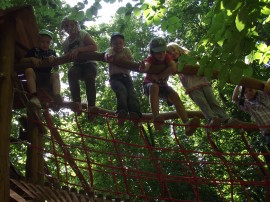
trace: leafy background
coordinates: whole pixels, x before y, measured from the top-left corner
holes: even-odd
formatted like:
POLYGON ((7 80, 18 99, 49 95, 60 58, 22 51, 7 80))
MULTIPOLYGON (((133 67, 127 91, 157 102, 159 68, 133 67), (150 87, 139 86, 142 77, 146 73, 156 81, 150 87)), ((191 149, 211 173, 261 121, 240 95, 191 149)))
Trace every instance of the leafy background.
MULTIPOLYGON (((64 38, 59 27, 64 16, 70 15, 80 22, 82 28, 88 31, 98 44, 99 52, 105 51, 109 44, 109 37, 112 32, 119 31, 125 35, 126 44, 132 51, 137 62, 148 56, 148 44, 153 36, 163 36, 168 43, 174 41, 191 50, 190 57, 185 57, 181 63, 200 64, 199 75, 205 75, 211 81, 215 94, 222 107, 233 117, 250 122, 250 117, 236 109, 232 104, 231 97, 234 85, 238 83, 243 75, 266 81, 269 77, 270 37, 269 29, 270 11, 269 0, 240 0, 236 1, 224 0, 154 0, 150 2, 142 0, 135 0, 127 2, 126 6, 119 8, 112 21, 96 25, 92 22, 103 16, 99 13, 102 8, 101 1, 113 5, 117 0, 78 1, 75 6, 71 6, 60 0, 5 0, 0 2, 0 8, 4 9, 16 6, 31 5, 33 6, 39 29, 49 29, 55 33, 53 48, 57 51, 58 55, 62 55, 61 43, 64 38), (219 70, 218 79, 212 79, 213 70, 219 70)), ((97 91, 97 106, 115 111, 115 96, 108 83, 108 68, 106 63, 98 62, 97 91)), ((242 141, 240 132, 236 130, 221 130, 218 134, 213 136, 214 141, 222 152, 245 152, 247 148, 242 141)), ((168 148, 174 147, 175 143, 172 139, 172 132, 169 127, 165 129, 162 134, 153 132, 150 125, 145 125, 146 133, 151 143, 157 146, 168 148)), ((202 151, 212 150, 205 132, 202 128, 192 138, 187 138, 180 134, 186 149, 202 151)), ((78 117, 78 123, 83 126, 83 133, 92 134, 107 138, 108 133, 104 128, 104 119, 99 117, 94 125, 87 122, 85 116, 78 117)), ((63 109, 59 113, 53 114, 54 123, 59 127, 74 131, 78 130, 74 120, 74 115, 71 111, 63 109)), ((24 175, 27 145, 11 145, 10 160, 24 175)), ((124 129, 113 128, 121 141, 137 143, 141 141, 138 137, 138 131, 134 130, 131 124, 127 123, 124 129)), ((140 99, 142 112, 150 112, 148 101, 143 94, 141 86, 143 75, 134 72, 132 74, 136 90, 140 99)), ((172 77, 170 81, 172 86, 176 89, 188 110, 199 110, 185 93, 179 82, 177 77, 172 77)), ((65 100, 69 100, 70 94, 67 84, 67 70, 70 64, 65 64, 60 67, 62 86, 61 92, 65 100)), ((249 133, 247 137, 250 145, 257 151, 265 151, 262 137, 257 133, 249 133)), ((25 114, 25 109, 13 111, 12 137, 18 137, 20 128, 18 118, 25 114)), ((257 171, 252 166, 248 168, 248 177, 242 167, 234 168, 243 173, 243 179, 258 180, 257 171)), ((213 201, 219 201, 218 193, 208 187, 201 187, 201 196, 206 199, 211 195, 213 201)), ((95 186, 112 186, 112 180, 101 175, 97 175, 95 179, 95 186)), ((70 145, 80 144, 80 140, 76 136, 61 132, 63 139, 70 145)), ((254 200, 264 201, 264 188, 254 188, 251 194, 254 200)), ((172 184, 171 190, 181 190, 192 198, 192 192, 187 185, 172 184)), ((109 146, 96 140, 87 146, 94 146, 103 151, 109 146)), ((182 173, 178 165, 166 167, 168 173, 182 173)), ((109 163, 107 158, 97 155, 91 157, 95 161, 105 164, 109 163)), ((238 201, 243 201, 245 197, 240 189, 234 193, 238 201)), ((229 174, 216 166, 215 176, 225 176, 229 174)), ((173 111, 174 109, 161 102, 160 111, 173 111)), ((202 163, 197 171, 203 176, 207 175, 207 171, 202 163)), ((231 197, 228 188, 224 185, 225 197, 231 197)), ((160 192, 156 185, 150 185, 152 192, 160 192)), ((82 154, 74 150, 73 155, 83 159, 82 154)), ((171 153, 165 153, 166 158, 177 158, 171 153)), ((55 165, 48 160, 48 166, 52 171, 55 165)), ((150 169, 150 163, 143 164, 145 170, 150 169)), ((243 158, 242 162, 249 162, 250 158, 243 158)), ((86 100, 83 85, 82 90, 84 101, 86 100)), ((135 153, 139 151, 124 151, 124 153, 135 153)), ((213 157, 205 157, 209 161, 216 159, 213 157)), ((50 147, 50 140, 46 146, 50 147)), ((193 158, 198 160, 198 155, 193 158)), ((202 120, 202 126, 206 122, 202 120)), ((157 152, 156 156, 162 155, 157 152)))

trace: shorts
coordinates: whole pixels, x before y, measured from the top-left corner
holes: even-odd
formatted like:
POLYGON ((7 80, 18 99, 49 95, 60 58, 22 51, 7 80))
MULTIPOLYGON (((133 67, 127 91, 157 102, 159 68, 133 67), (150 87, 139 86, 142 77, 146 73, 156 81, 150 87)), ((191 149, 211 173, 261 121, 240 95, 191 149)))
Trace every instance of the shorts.
MULTIPOLYGON (((169 106, 173 105, 172 104, 172 103, 168 101, 168 97, 171 93, 175 92, 173 88, 166 84, 159 84, 159 97, 165 101, 166 101, 169 106)), ((150 88, 153 83, 145 83, 147 84, 143 84, 143 91, 145 95, 149 96, 150 88)))

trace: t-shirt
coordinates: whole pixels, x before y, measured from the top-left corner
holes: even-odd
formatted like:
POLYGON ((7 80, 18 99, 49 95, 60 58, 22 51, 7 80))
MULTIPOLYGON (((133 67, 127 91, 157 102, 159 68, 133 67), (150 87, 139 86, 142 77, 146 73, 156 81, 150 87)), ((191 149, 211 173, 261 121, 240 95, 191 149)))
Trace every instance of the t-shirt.
MULTIPOLYGON (((40 59, 46 59, 50 57, 48 56, 55 56, 56 58, 56 52, 54 50, 50 49, 46 51, 40 49, 40 48, 35 47, 31 49, 27 52, 25 57, 27 58, 28 57, 34 57, 40 59)), ((50 73, 52 69, 52 66, 48 66, 50 67, 40 68, 36 68, 33 70, 37 73, 50 73)))
MULTIPOLYGON (((255 99, 251 100, 249 100, 245 99, 244 105, 238 105, 239 108, 244 111, 248 112, 255 121, 258 126, 270 126, 270 94, 258 90, 256 94, 256 95, 255 99)), ((261 130, 268 133, 270 132, 270 129, 262 128, 261 130)))
MULTIPOLYGON (((66 39, 63 43, 62 46, 64 52, 66 53, 70 52, 70 51, 80 47, 84 47, 85 46, 84 42, 84 38, 88 35, 90 37, 89 33, 84 30, 80 30, 79 32, 73 40, 69 40, 71 39, 68 37, 66 39)), ((90 61, 82 62, 74 62, 74 64, 78 64, 91 63, 95 63, 95 61, 88 60, 90 61)))
MULTIPOLYGON (((131 52, 129 48, 125 47, 123 49, 121 52, 117 53, 116 53, 111 47, 107 49, 106 52, 107 53, 110 55, 114 55, 114 58, 117 60, 126 60, 133 61, 133 57, 131 52)), ((117 74, 125 74, 130 75, 130 70, 126 68, 115 65, 116 64, 109 63, 109 75, 111 76, 117 74)))
MULTIPOLYGON (((152 55, 149 56, 143 61, 147 62, 152 65, 165 65, 167 67, 168 64, 172 61, 173 61, 173 60, 172 56, 167 53, 166 53, 164 61, 160 61, 155 59, 152 55)), ((145 78, 144 79, 143 84, 151 83, 154 81, 151 81, 150 76, 151 75, 147 73, 145 78)), ((166 83, 167 81, 169 77, 165 78, 165 79, 166 83)))

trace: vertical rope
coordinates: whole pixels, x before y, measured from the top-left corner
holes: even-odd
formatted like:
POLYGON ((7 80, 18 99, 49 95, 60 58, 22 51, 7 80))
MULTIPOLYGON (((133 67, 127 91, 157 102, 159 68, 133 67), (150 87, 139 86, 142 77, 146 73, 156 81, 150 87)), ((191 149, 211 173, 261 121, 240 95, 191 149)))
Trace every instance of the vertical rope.
MULTIPOLYGON (((164 198, 165 197, 164 194, 163 183, 167 183, 166 182, 166 181, 164 182, 164 179, 160 168, 159 168, 160 166, 153 154, 152 150, 153 150, 151 146, 148 143, 143 134, 143 130, 141 126, 140 128, 140 135, 143 140, 144 144, 145 144, 145 148, 147 149, 151 159, 156 169, 157 174, 156 174, 158 181, 160 185, 159 184, 161 191, 162 189, 162 196, 160 197, 164 198)), ((166 191, 169 193, 169 190, 166 191)))
POLYGON ((122 175, 124 179, 124 182, 126 187, 126 191, 129 196, 130 192, 127 180, 126 171, 126 170, 123 165, 121 155, 119 152, 118 148, 114 135, 112 131, 109 123, 109 119, 107 117, 106 121, 110 136, 111 136, 113 145, 116 152, 118 161, 121 167, 122 175))
POLYGON ((171 125, 173 126, 173 132, 175 139, 175 140, 177 144, 180 149, 180 151, 184 156, 186 160, 187 164, 187 165, 189 168, 192 174, 192 177, 194 181, 194 183, 190 183, 192 186, 194 190, 194 193, 196 197, 196 201, 199 201, 199 194, 198 183, 198 179, 194 169, 192 166, 192 163, 188 156, 186 151, 182 144, 181 144, 179 139, 177 135, 176 134, 176 127, 175 129, 176 125, 175 124, 171 125))
POLYGON ((75 116, 75 120, 77 127, 79 130, 82 143, 84 152, 86 156, 87 167, 88 167, 90 182, 92 188, 93 186, 93 175, 91 165, 90 159, 89 157, 87 148, 85 142, 84 133, 83 135, 81 127, 78 122, 78 118, 76 114, 75 116))
POLYGON ((54 132, 52 131, 57 129, 53 128, 52 123, 48 109, 47 107, 44 112, 45 117, 47 124, 48 129, 49 127, 50 133, 50 134, 52 142, 53 150, 53 154, 55 159, 57 174, 57 178, 60 179, 60 172, 59 168, 58 155, 56 150, 55 141, 53 133, 54 132))

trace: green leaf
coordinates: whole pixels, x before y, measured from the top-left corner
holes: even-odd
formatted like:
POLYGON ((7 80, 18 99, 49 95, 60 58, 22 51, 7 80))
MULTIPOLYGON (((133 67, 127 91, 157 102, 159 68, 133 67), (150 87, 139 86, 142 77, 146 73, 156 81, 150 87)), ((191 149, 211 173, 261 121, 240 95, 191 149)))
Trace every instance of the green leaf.
POLYGON ((151 11, 150 9, 145 9, 147 10, 144 10, 143 14, 145 18, 149 18, 148 17, 151 11))
POLYGON ((93 14, 90 8, 86 10, 85 14, 87 18, 92 19, 93 18, 93 14))
POLYGON ((240 33, 244 28, 245 28, 245 26, 244 22, 240 20, 239 15, 239 13, 236 17, 235 21, 236 27, 240 33))
POLYGON ((262 43, 257 46, 258 50, 260 50, 262 52, 266 52, 268 50, 268 46, 266 44, 262 43))
POLYGON ((265 6, 261 9, 261 13, 262 13, 266 15, 270 15, 270 9, 265 6))
POLYGON ((92 5, 98 9, 102 9, 102 7, 100 3, 98 2, 96 2, 92 5))
POLYGON ((163 20, 161 24, 161 27, 162 31, 166 31, 168 27, 168 22, 165 20, 163 20))
POLYGON ((241 79, 243 74, 243 70, 240 65, 235 64, 231 69, 230 76, 230 80, 233 84, 237 84, 239 83, 241 79))
POLYGON ((243 70, 243 75, 248 77, 252 77, 253 75, 253 68, 250 66, 246 65, 246 66, 243 70))
POLYGON ((84 16, 84 11, 80 11, 76 13, 75 18, 77 21, 82 21, 84 19, 85 15, 84 16))
POLYGON ((77 5, 78 10, 82 10, 86 7, 85 6, 82 2, 78 2, 77 5))
POLYGON ((121 7, 115 12, 120 15, 122 14, 125 14, 126 12, 126 7, 121 7))
POLYGON ((139 17, 141 15, 141 11, 138 7, 134 7, 133 10, 133 12, 135 17, 139 17))
POLYGON ((172 16, 174 17, 170 17, 168 20, 168 23, 171 24, 175 24, 179 23, 179 18, 175 16, 172 16))
POLYGON ((262 58, 263 54, 264 53, 256 52, 253 56, 253 60, 260 60, 262 58))
POLYGON ((160 24, 161 20, 161 19, 158 15, 154 15, 153 20, 154 24, 157 26, 160 24))

